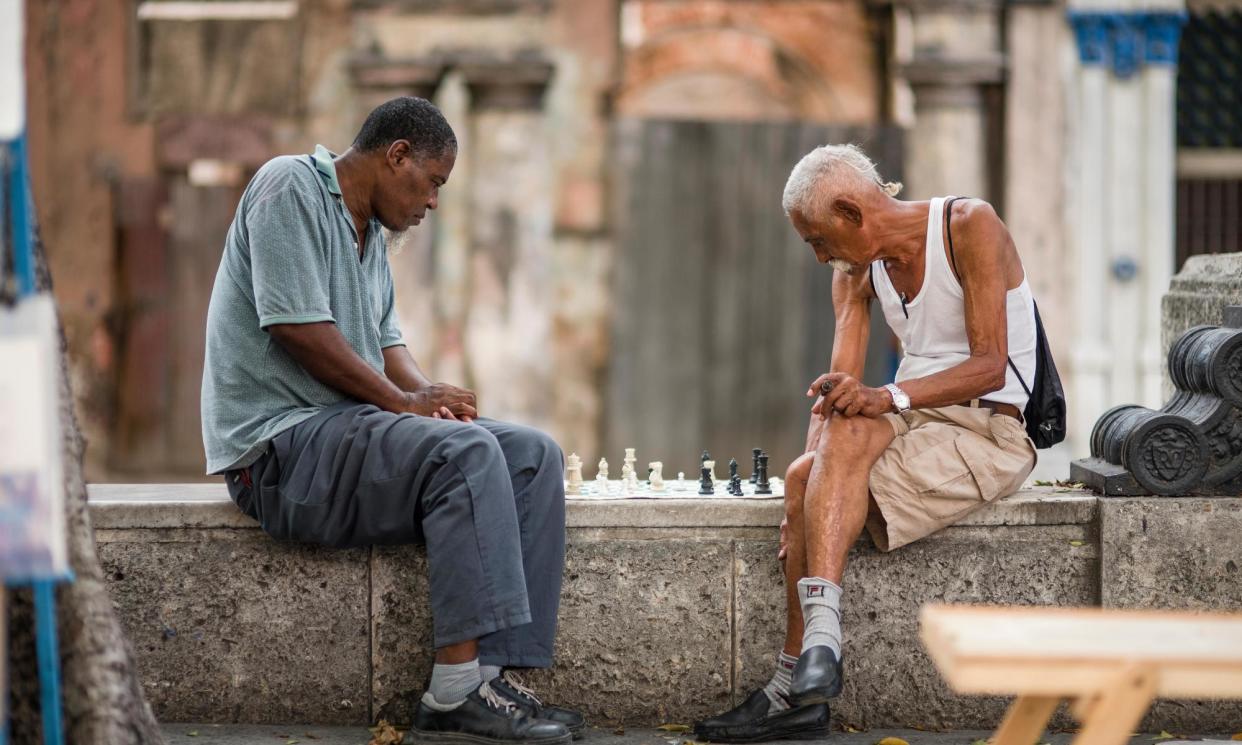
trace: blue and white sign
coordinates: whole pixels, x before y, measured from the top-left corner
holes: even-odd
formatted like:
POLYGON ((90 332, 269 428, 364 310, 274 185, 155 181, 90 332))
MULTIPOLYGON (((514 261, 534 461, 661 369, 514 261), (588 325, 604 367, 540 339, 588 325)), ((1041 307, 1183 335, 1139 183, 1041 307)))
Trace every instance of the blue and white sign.
POLYGON ((21 0, 0 0, 0 141, 15 140, 22 134, 24 128, 25 112, 23 66, 23 43, 24 23, 21 0))

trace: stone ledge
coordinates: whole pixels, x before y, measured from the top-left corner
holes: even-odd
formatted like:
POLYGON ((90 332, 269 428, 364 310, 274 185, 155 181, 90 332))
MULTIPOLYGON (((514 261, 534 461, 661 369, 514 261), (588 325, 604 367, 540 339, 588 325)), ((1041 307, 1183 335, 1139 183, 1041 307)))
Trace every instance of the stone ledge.
MULTIPOLYGON (((215 484, 97 484, 87 487, 95 529, 212 528, 256 528, 257 523, 234 508, 223 483, 215 484)), ((669 499, 592 500, 576 499, 567 500, 567 528, 704 528, 777 527, 784 513, 781 499, 669 499)), ((1095 521, 1099 498, 1085 491, 1036 487, 1021 491, 967 517, 959 525, 976 526, 1004 526, 1084 524, 1095 521)))

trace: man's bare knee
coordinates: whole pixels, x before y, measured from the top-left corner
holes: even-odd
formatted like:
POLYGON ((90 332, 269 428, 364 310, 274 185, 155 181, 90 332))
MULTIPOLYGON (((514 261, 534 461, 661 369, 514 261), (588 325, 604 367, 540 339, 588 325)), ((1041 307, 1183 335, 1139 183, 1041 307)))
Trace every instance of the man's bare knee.
POLYGON ((817 454, 829 466, 839 464, 849 466, 858 464, 860 460, 870 460, 873 464, 892 439, 892 429, 888 422, 882 419, 859 416, 848 417, 838 414, 834 414, 829 417, 817 454))

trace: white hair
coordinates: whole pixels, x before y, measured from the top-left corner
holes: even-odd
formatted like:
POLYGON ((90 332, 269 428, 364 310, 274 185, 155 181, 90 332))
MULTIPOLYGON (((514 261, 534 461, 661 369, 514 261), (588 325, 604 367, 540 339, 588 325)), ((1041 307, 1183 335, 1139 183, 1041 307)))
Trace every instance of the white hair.
POLYGON ((903 186, 899 183, 886 182, 881 178, 873 161, 857 146, 850 144, 837 145, 825 145, 818 147, 803 157, 792 170, 783 192, 782 205, 787 215, 796 210, 806 215, 816 202, 823 204, 839 195, 852 195, 871 188, 877 188, 889 196, 896 196, 903 186))

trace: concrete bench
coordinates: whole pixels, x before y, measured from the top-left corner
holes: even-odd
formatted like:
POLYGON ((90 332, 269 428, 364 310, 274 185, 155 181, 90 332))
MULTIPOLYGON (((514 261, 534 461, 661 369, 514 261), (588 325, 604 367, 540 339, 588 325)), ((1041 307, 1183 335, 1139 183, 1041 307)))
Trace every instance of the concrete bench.
MULTIPOLYGON (((94 485, 89 489, 100 554, 115 602, 137 651, 150 702, 165 721, 366 723, 380 716, 403 722, 410 715, 407 694, 420 690, 431 666, 424 555, 417 546, 338 551, 272 541, 232 506, 222 485, 94 485)), ((1087 493, 1043 488, 1023 491, 977 513, 964 523, 894 553, 880 555, 865 538, 856 546, 845 584, 846 692, 833 707, 835 715, 855 727, 992 728, 1004 713, 1004 700, 956 696, 943 684, 917 641, 918 609, 927 602, 1065 606, 1120 605, 1242 607, 1237 565, 1242 564, 1242 545, 1231 538, 1242 530, 1242 499, 1099 499, 1087 493)), ((782 635, 784 600, 776 549, 780 501, 694 499, 568 502, 569 541, 556 669, 530 676, 548 698, 584 708, 594 723, 638 725, 689 719, 726 708, 768 677, 782 635)), ((1235 706, 1175 703, 1153 711, 1158 730, 1220 732, 1242 720, 1235 706)))

